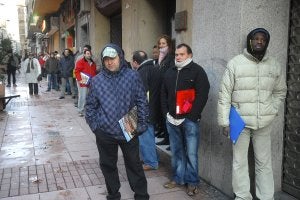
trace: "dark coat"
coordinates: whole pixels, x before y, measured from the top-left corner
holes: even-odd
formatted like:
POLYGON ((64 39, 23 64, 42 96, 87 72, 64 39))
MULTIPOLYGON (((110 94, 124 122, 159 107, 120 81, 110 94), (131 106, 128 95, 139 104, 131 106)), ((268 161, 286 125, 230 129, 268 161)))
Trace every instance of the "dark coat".
POLYGON ((138 71, 141 76, 144 86, 148 96, 149 106, 149 114, 150 122, 151 124, 155 124, 159 122, 160 110, 160 90, 161 86, 160 81, 160 74, 158 68, 154 66, 153 60, 149 60, 144 63, 138 68, 138 71))
POLYGON ((162 79, 164 75, 167 70, 171 67, 175 65, 175 59, 174 55, 172 55, 168 53, 165 57, 161 62, 161 63, 157 65, 159 69, 160 73, 162 77, 162 79))
MULTIPOLYGON (((163 60, 162 60, 160 64, 157 63, 156 67, 159 69, 160 78, 159 81, 160 89, 161 91, 161 87, 163 80, 164 76, 168 69, 174 66, 175 66, 175 59, 174 55, 168 53, 163 60)), ((158 109, 158 114, 160 119, 160 123, 164 123, 165 119, 166 116, 164 115, 161 109, 162 108, 161 103, 161 99, 159 99, 159 105, 160 105, 158 109)), ((163 124, 162 126, 164 126, 163 124)))
POLYGON ((195 122, 201 118, 201 113, 205 106, 207 101, 210 85, 206 74, 203 68, 197 64, 192 62, 183 68, 184 69, 179 70, 174 66, 169 69, 166 73, 164 77, 161 94, 161 100, 163 115, 166 116, 168 112, 172 116, 177 119, 187 118, 195 122), (192 108, 190 112, 186 114, 176 115, 176 92, 180 90, 193 89, 191 88, 195 89, 196 94, 194 102, 192 108))
POLYGON ((17 68, 19 63, 18 60, 18 59, 15 55, 11 55, 8 60, 7 66, 7 70, 10 71, 16 71, 17 68))
POLYGON ((48 74, 57 74, 59 71, 59 62, 56 58, 52 57, 51 57, 47 59, 45 63, 45 68, 48 74))
POLYGON ((59 61, 60 76, 64 78, 73 77, 73 70, 75 66, 74 59, 75 58, 71 55, 69 55, 69 56, 61 58, 60 63, 59 61))

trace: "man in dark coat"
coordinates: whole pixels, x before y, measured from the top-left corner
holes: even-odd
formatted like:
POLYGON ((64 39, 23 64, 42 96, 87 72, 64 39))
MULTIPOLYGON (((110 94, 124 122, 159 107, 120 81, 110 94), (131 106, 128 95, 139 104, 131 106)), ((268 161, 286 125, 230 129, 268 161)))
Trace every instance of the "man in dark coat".
POLYGON ((143 134, 139 136, 140 146, 140 151, 142 159, 144 163, 143 168, 146 170, 158 169, 158 159, 156 149, 154 129, 154 125, 158 123, 159 119, 159 109, 160 103, 159 105, 160 89, 160 81, 159 83, 160 76, 158 68, 154 67, 152 59, 148 59, 147 54, 143 51, 134 51, 132 58, 132 62, 131 64, 133 68, 138 71, 141 77, 148 97, 149 107, 149 114, 150 121, 148 124, 148 128, 143 134))
POLYGON ((16 72, 18 65, 18 59, 15 55, 14 57, 12 50, 10 50, 8 51, 8 55, 7 72, 8 82, 7 87, 11 87, 11 75, 12 77, 13 86, 15 87, 17 86, 16 83, 16 72))
POLYGON ((199 177, 198 172, 198 153, 200 134, 199 120, 200 120, 202 112, 207 102, 210 85, 206 74, 203 68, 192 61, 192 50, 187 44, 181 44, 177 46, 175 53, 175 66, 171 66, 166 73, 163 80, 161 98, 163 114, 166 118, 166 124, 170 140, 170 145, 172 156, 172 171, 173 175, 171 181, 163 186, 169 189, 173 188, 177 185, 187 185, 187 194, 192 196, 198 192, 199 177))
POLYGON ((140 77, 138 73, 128 67, 125 61, 124 56, 120 47, 114 44, 109 44, 101 51, 101 57, 103 68, 98 75, 92 78, 90 89, 86 101, 86 113, 85 118, 89 126, 96 136, 96 141, 100 157, 100 167, 104 176, 107 190, 108 192, 107 199, 121 199, 121 195, 119 191, 120 187, 120 183, 117 165, 118 155, 118 148, 121 148, 123 154, 127 175, 131 189, 135 192, 134 196, 136 200, 148 200, 149 196, 147 189, 147 183, 140 159, 139 154, 139 141, 137 136, 142 133, 147 129, 148 113, 148 106, 145 91, 140 77), (135 130, 127 130, 127 132, 134 133, 134 137, 127 141, 124 131, 121 126, 120 120, 134 108, 136 106, 137 114, 137 125, 135 130))

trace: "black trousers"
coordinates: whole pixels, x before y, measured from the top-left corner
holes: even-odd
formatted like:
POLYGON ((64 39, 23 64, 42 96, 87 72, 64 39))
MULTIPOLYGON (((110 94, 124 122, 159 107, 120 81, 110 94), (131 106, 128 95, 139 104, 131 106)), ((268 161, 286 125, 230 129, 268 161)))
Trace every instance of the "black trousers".
POLYGON ((117 165, 118 155, 118 146, 120 146, 123 154, 127 176, 131 189, 135 192, 134 199, 137 200, 148 200, 149 196, 147 190, 147 182, 142 166, 139 155, 139 142, 138 137, 133 138, 130 142, 115 139, 104 134, 96 134, 96 141, 100 157, 100 167, 104 176, 107 190, 108 191, 107 200, 121 200, 121 195, 119 191, 120 187, 120 182, 119 178, 117 165))
POLYGON ((27 84, 29 85, 29 93, 30 95, 34 94, 37 95, 38 93, 38 83, 31 83, 27 84))
POLYGON ((7 74, 8 82, 9 86, 11 83, 11 75, 13 79, 13 84, 16 84, 16 70, 7 70, 7 74))

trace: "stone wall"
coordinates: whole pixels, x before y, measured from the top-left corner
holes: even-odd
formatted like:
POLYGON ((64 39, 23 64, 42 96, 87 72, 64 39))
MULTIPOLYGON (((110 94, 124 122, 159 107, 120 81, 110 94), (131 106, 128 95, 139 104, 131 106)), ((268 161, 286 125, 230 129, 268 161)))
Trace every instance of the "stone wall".
MULTIPOLYGON (((267 0, 263 1, 259 0, 214 0, 210 1, 201 0, 193 2, 193 17, 192 46, 194 54, 194 60, 204 67, 208 75, 211 86, 208 103, 203 113, 201 123, 201 137, 199 155, 200 176, 207 181, 229 195, 232 195, 231 178, 232 149, 230 141, 222 135, 217 124, 217 113, 216 108, 219 86, 222 75, 228 61, 236 55, 241 53, 245 46, 246 36, 251 30, 257 27, 264 27, 270 32, 271 40, 268 48, 270 52, 280 63, 283 68, 286 70, 288 41, 289 7, 289 1, 285 0, 267 0)), ((281 113, 275 120, 273 124, 272 147, 273 154, 272 155, 276 191, 281 190, 282 161, 283 143, 283 128, 284 122, 282 105, 281 113)))

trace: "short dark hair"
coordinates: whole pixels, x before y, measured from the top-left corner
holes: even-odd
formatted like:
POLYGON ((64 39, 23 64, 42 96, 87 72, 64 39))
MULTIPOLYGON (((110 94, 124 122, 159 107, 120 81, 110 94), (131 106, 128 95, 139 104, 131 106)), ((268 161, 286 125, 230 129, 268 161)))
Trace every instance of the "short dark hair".
POLYGON ((85 44, 83 48, 86 48, 90 50, 92 49, 90 45, 86 44, 86 46, 85 44))
POLYGON ((86 50, 85 49, 83 53, 85 54, 87 51, 91 53, 91 50, 89 49, 86 50))
POLYGON ((184 43, 180 43, 182 44, 177 45, 176 49, 183 48, 181 47, 186 47, 188 55, 189 54, 193 54, 192 50, 190 46, 184 43))
POLYGON ((133 51, 133 55, 132 60, 138 62, 136 63, 140 64, 146 60, 148 59, 146 52, 139 50, 134 52, 133 51))

